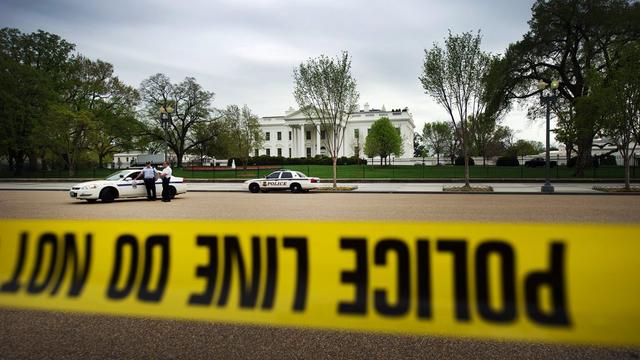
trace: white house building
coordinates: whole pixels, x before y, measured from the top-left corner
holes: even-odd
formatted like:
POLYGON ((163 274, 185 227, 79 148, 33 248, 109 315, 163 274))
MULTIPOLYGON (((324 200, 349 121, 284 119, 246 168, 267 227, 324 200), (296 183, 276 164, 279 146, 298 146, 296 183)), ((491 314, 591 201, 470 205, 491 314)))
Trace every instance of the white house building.
MULTIPOLYGON (((265 138, 262 148, 254 150, 253 156, 264 155, 298 158, 303 157, 312 157, 318 155, 329 155, 324 146, 325 137, 331 136, 319 128, 318 121, 315 126, 301 110, 295 110, 291 108, 282 116, 260 117, 259 122, 265 138)), ((403 157, 409 158, 413 157, 413 137, 415 126, 412 115, 407 108, 387 111, 384 106, 380 109, 374 109, 365 104, 363 109, 351 114, 344 132, 344 142, 339 155, 349 157, 355 156, 364 157, 363 150, 367 134, 374 122, 383 117, 388 117, 403 139, 403 157)))

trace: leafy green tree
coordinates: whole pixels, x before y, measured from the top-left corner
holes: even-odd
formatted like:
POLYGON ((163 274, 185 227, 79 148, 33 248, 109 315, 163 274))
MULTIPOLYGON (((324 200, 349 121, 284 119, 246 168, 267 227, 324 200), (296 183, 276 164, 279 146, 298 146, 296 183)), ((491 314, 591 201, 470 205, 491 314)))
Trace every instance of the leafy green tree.
POLYGON ((512 132, 508 127, 500 125, 502 118, 511 107, 511 101, 510 96, 512 89, 511 84, 506 74, 508 74, 508 64, 505 59, 498 56, 491 56, 489 69, 484 75, 482 79, 482 85, 483 89, 481 101, 486 104, 483 111, 475 116, 470 116, 468 125, 470 146, 472 154, 482 156, 483 160, 483 165, 486 165, 486 159, 504 152, 508 145, 512 136, 512 132))
POLYGON ((469 32, 459 35, 449 34, 445 41, 444 49, 435 43, 430 50, 425 50, 425 56, 422 74, 419 78, 426 93, 447 110, 455 134, 460 134, 459 138, 465 163, 465 186, 470 187, 469 167, 470 143, 469 138, 468 119, 477 117, 485 111, 487 105, 483 80, 489 72, 492 60, 491 56, 480 49, 481 37, 479 33, 475 35, 469 32))
POLYGON ((113 75, 113 67, 109 64, 98 61, 94 64, 88 63, 88 66, 95 67, 96 82, 94 82, 94 92, 91 96, 96 98, 90 102, 89 107, 93 115, 93 123, 89 134, 90 142, 89 148, 94 151, 98 158, 98 165, 101 169, 104 164, 104 159, 119 151, 124 151, 133 148, 135 140, 143 131, 143 125, 137 120, 136 107, 139 101, 139 95, 136 89, 122 83, 118 78, 113 75))
MULTIPOLYGON (((513 92, 512 96, 516 98, 529 98, 538 94, 536 84, 540 79, 550 84, 553 79, 561 80, 557 95, 567 102, 576 113, 564 118, 572 123, 562 135, 575 135, 574 143, 577 147, 578 157, 576 167, 576 176, 583 176, 585 169, 591 166, 591 155, 593 139, 602 125, 599 118, 581 108, 575 107, 581 98, 589 96, 593 88, 589 73, 594 71, 607 76, 607 69, 614 65, 619 57, 617 49, 640 37, 640 5, 636 2, 621 0, 603 0, 593 1, 571 0, 537 0, 532 7, 532 17, 529 23, 530 28, 520 41, 509 46, 506 55, 513 92)), ((532 101, 530 106, 541 107, 537 102, 532 101)))
POLYGON ((85 156, 87 152, 96 141, 97 130, 99 126, 96 122, 96 116, 99 112, 103 101, 102 97, 107 95, 108 80, 112 74, 112 65, 102 61, 93 61, 82 56, 75 56, 70 62, 68 70, 62 79, 66 87, 59 93, 61 100, 49 107, 49 115, 39 132, 46 136, 48 149, 63 161, 70 176, 74 175, 80 159, 85 156))
POLYGON ((470 118, 469 122, 470 140, 473 154, 482 156, 483 160, 483 165, 486 165, 486 158, 498 155, 506 149, 512 136, 512 132, 508 127, 500 125, 496 122, 494 117, 487 116, 483 113, 476 118, 470 118))
POLYGON ((617 64, 610 70, 605 82, 603 78, 596 82, 592 96, 599 112, 603 115, 602 134, 610 141, 614 143, 622 156, 625 169, 625 189, 630 190, 630 166, 637 146, 640 141, 640 42, 636 42, 626 45, 624 49, 620 49, 620 58, 617 64))
POLYGON ((318 128, 325 130, 327 135, 324 142, 326 150, 332 158, 333 170, 333 187, 336 188, 337 168, 337 160, 344 141, 344 132, 349 121, 350 114, 356 110, 359 94, 356 88, 356 82, 351 73, 351 61, 347 52, 343 52, 341 56, 332 59, 322 55, 317 58, 308 60, 300 65, 294 71, 294 90, 293 94, 300 108, 305 114, 308 120, 318 128))
POLYGON ((194 128, 192 135, 194 138, 194 142, 198 144, 190 150, 190 153, 198 155, 202 162, 206 156, 214 158, 222 159, 230 157, 236 143, 237 137, 232 132, 230 125, 226 123, 225 119, 218 117, 210 122, 197 124, 194 128))
POLYGON ((35 130, 44 128, 44 122, 50 113, 49 106, 55 102, 65 100, 60 97, 61 91, 67 86, 64 79, 67 74, 74 46, 58 36, 40 30, 29 34, 23 34, 18 29, 4 28, 0 30, 0 117, 2 121, 0 128, 0 150, 7 155, 11 166, 16 173, 20 173, 28 156, 31 168, 35 169, 38 157, 44 160, 44 153, 47 144, 45 135, 35 130))
POLYGON ((156 141, 165 143, 175 153, 177 160, 177 167, 182 167, 183 156, 201 142, 207 141, 208 137, 196 139, 193 135, 194 126, 201 123, 207 123, 211 121, 211 104, 215 94, 206 90, 192 77, 188 77, 180 83, 173 84, 166 75, 158 73, 142 81, 139 91, 143 105, 143 112, 145 124, 148 130, 148 134, 156 141), (161 118, 161 111, 167 112, 167 126, 163 128, 161 118))
POLYGON ((367 135, 364 148, 365 150, 365 154, 370 157, 380 156, 381 166, 384 159, 386 164, 388 156, 394 154, 397 156, 401 156, 403 152, 402 145, 402 139, 398 131, 387 117, 382 117, 373 123, 371 128, 367 135))
POLYGON ((419 133, 415 132, 413 138, 413 147, 414 151, 413 156, 416 157, 426 157, 427 155, 427 151, 424 144, 424 140, 423 136, 419 133))
POLYGON ((47 134, 48 148, 55 156, 62 160, 70 176, 74 175, 79 161, 86 153, 89 148, 90 143, 90 139, 89 135, 93 126, 93 120, 91 112, 86 109, 74 109, 63 103, 58 103, 50 107, 50 116, 40 129, 42 132, 47 134))
POLYGON ((241 108, 236 105, 230 105, 221 111, 221 118, 226 126, 229 135, 228 148, 229 154, 242 160, 244 168, 246 167, 251 151, 261 148, 265 139, 258 122, 258 118, 246 105, 241 108))
POLYGON ((510 156, 517 156, 536 155, 541 153, 545 151, 545 147, 541 142, 537 141, 528 140, 520 139, 510 146, 507 152, 510 156))
POLYGON ((440 165, 440 154, 443 154, 447 149, 453 136, 453 132, 450 123, 446 122, 435 122, 431 123, 425 123, 422 132, 422 138, 424 139, 426 148, 429 149, 436 154, 437 160, 437 164, 440 165))

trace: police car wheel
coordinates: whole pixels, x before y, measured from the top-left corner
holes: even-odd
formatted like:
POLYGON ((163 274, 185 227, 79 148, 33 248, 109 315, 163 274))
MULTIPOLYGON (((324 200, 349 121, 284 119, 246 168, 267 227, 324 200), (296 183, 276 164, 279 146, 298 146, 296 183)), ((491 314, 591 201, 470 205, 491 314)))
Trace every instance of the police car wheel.
POLYGON ((290 188, 293 193, 297 193, 301 191, 302 189, 300 185, 301 184, 296 183, 292 183, 294 184, 291 184, 290 188))
POLYGON ((115 190, 114 190, 110 188, 106 188, 101 191, 100 196, 99 196, 103 203, 106 203, 113 202, 116 196, 115 190))
POLYGON ((174 199, 177 193, 176 187, 170 186, 168 190, 169 199, 174 199))
POLYGON ((249 186, 249 191, 252 193, 258 193, 260 190, 260 186, 256 183, 251 183, 249 186))

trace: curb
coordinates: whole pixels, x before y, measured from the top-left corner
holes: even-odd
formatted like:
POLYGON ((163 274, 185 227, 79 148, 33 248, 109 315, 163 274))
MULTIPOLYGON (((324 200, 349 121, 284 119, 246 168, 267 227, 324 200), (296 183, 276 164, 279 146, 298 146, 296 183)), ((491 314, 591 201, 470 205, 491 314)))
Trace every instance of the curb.
MULTIPOLYGON (((355 178, 338 178, 337 181, 345 183, 464 183, 464 179, 456 178, 405 179, 391 178, 373 178, 369 179, 355 178)), ((92 178, 0 178, 0 183, 13 182, 19 183, 28 182, 40 182, 44 183, 51 182, 82 182, 96 180, 92 178)), ((544 183, 545 178, 472 178, 469 182, 474 184, 489 183, 544 183)), ((617 178, 561 178, 557 179, 550 179, 552 183, 612 183, 616 184, 623 183, 625 179, 617 178)), ((237 178, 225 179, 186 178, 186 183, 242 183, 251 179, 235 179, 237 178)), ((331 182, 333 179, 325 178, 321 178, 321 183, 331 182)), ((632 179, 630 183, 640 184, 640 179, 632 179)))
MULTIPOLYGON (((562 196, 566 195, 573 196, 579 195, 598 196, 640 196, 640 192, 633 193, 607 192, 601 192, 597 191, 589 192, 556 192, 552 193, 532 192, 503 191, 485 192, 467 192, 433 191, 426 190, 424 191, 396 191, 392 190, 384 191, 358 190, 360 191, 321 192, 310 192, 310 194, 415 194, 430 194, 453 195, 521 195, 544 196, 562 196)), ((0 188, 0 191, 27 191, 38 192, 47 191, 68 192, 68 189, 36 189, 14 188, 0 188)), ((249 192, 244 190, 189 190, 188 193, 245 193, 249 194, 249 192)), ((270 194, 288 194, 288 191, 275 191, 270 194)))

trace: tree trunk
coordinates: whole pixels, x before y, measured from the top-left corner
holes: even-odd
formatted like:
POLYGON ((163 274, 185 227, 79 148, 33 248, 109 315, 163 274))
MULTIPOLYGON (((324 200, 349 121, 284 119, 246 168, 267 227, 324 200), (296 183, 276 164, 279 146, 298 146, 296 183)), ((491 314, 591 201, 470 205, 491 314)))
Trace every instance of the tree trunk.
POLYGON ((24 167, 24 161, 25 161, 23 152, 19 151, 17 152, 16 152, 14 156, 15 162, 15 172, 13 172, 17 175, 21 175, 23 171, 24 167))
POLYGON ((11 152, 10 153, 8 157, 8 164, 10 172, 15 170, 15 159, 11 152))
POLYGON ((576 177, 584 177, 585 173, 585 170, 592 167, 592 155, 593 136, 584 136, 578 140, 577 146, 576 173, 576 177))
POLYGON ((333 155, 332 157, 333 179, 332 178, 333 184, 333 188, 336 189, 337 187, 337 156, 333 155))
POLYGON ((68 156, 68 161, 67 165, 68 169, 68 175, 71 177, 75 175, 75 169, 76 165, 74 160, 72 156, 68 156))
MULTIPOLYGON (((184 154, 180 152, 176 152, 176 162, 177 160, 176 166, 177 168, 181 168, 182 166, 183 156, 184 154)), ((167 161, 169 161, 168 159, 167 161)))
MULTIPOLYGON (((463 143, 463 147, 464 165, 464 173, 465 187, 469 187, 470 185, 469 166, 468 147, 466 139, 463 143)), ((467 130, 462 130, 465 131, 467 130)))
POLYGON ((103 164, 104 156, 102 154, 98 154, 99 161, 98 162, 98 166, 101 170, 103 168, 103 164))
POLYGON ((37 171, 38 169, 38 157, 36 153, 34 152, 33 152, 28 155, 29 161, 29 171, 37 171))
MULTIPOLYGON (((631 152, 627 150, 628 151, 621 151, 622 155, 623 155, 625 172, 625 190, 628 191, 630 190, 630 159, 632 155, 633 157, 633 152, 631 152)), ((627 147, 628 149, 628 145, 627 143, 627 147)))
POLYGON ((440 165, 439 160, 439 153, 436 153, 437 157, 437 165, 440 165))

